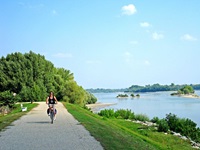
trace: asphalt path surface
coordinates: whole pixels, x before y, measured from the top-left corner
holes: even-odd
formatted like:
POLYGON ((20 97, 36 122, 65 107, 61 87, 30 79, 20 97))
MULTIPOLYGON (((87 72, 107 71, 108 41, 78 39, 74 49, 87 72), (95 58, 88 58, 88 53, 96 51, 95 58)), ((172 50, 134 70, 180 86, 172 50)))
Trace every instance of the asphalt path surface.
POLYGON ((47 106, 44 102, 40 102, 38 106, 28 113, 19 119, 12 123, 12 125, 6 128, 5 131, 0 132, 0 150, 56 150, 54 149, 61 150, 103 150, 101 144, 91 136, 89 132, 76 120, 74 118, 65 108, 61 102, 56 105, 56 109, 58 110, 58 114, 56 115, 56 119, 52 125, 50 119, 46 112, 47 106))

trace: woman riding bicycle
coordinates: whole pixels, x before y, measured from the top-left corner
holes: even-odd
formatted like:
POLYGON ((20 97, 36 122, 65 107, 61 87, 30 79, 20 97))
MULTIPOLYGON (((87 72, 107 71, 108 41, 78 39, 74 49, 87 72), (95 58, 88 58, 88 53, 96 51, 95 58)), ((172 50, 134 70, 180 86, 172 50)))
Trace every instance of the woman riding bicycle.
MULTIPOLYGON (((53 107, 54 115, 54 119, 55 117, 56 112, 55 109, 55 104, 59 102, 58 101, 56 97, 54 96, 53 92, 50 92, 50 95, 48 96, 46 100, 46 104, 48 104, 49 108, 52 107, 53 107)), ((49 110, 49 109, 48 108, 48 110, 49 110)))

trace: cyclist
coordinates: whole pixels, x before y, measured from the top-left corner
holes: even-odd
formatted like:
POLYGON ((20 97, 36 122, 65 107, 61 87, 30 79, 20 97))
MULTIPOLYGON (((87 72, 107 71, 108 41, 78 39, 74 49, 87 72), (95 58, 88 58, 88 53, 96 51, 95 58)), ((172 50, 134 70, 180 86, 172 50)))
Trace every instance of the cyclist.
MULTIPOLYGON (((58 101, 56 97, 54 95, 52 91, 51 91, 49 96, 48 96, 46 100, 46 105, 47 103, 50 108, 50 104, 53 108, 54 114, 54 119, 57 119, 55 117, 56 113, 55 108, 55 104, 59 102, 58 101)), ((48 111, 46 112, 49 112, 49 108, 48 111)))

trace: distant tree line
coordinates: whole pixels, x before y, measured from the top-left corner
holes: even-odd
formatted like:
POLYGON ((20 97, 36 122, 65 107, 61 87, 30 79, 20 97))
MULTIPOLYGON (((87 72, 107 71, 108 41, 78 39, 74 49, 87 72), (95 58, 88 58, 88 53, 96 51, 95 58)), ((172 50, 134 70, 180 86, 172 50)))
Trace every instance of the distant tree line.
MULTIPOLYGON (((163 85, 157 84, 141 86, 137 85, 132 85, 132 86, 128 88, 116 89, 105 89, 101 88, 93 89, 88 89, 86 90, 92 93, 103 93, 120 92, 127 92, 131 93, 138 92, 150 92, 167 91, 177 91, 182 88, 186 86, 187 86, 187 84, 177 85, 176 85, 173 83, 170 84, 172 85, 163 85)), ((200 84, 190 84, 191 87, 195 90, 200 90, 200 84)))
POLYGON ((123 89, 107 89, 101 88, 97 88, 95 89, 91 88, 89 89, 85 89, 89 92, 94 93, 106 93, 119 92, 124 92, 126 89, 121 88, 123 89))
POLYGON ((48 95, 50 91, 53 91, 57 97, 58 100, 62 100, 70 103, 74 103, 78 104, 83 105, 90 103, 94 103, 97 101, 96 97, 92 94, 88 92, 78 85, 74 79, 73 73, 66 69, 62 68, 55 68, 53 64, 45 59, 45 57, 39 54, 35 54, 35 53, 31 51, 28 53, 22 54, 18 52, 9 54, 5 57, 1 57, 0 62, 0 107, 7 105, 11 107, 15 102, 19 102, 24 101, 22 102, 44 101, 48 95))
MULTIPOLYGON (((173 83, 170 84, 172 85, 164 85, 156 84, 143 86, 133 85, 124 91, 127 92, 151 92, 166 91, 178 91, 180 89, 184 88, 184 87, 188 85, 186 84, 180 85, 176 85, 173 83)), ((195 90, 200 90, 200 84, 190 84, 191 87, 195 90)))

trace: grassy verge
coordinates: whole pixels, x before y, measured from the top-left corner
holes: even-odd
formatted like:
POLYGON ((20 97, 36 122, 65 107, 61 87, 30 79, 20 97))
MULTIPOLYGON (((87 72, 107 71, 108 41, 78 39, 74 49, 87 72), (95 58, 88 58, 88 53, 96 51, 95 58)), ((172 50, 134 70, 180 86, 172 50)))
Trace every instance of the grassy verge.
POLYGON ((160 149, 164 149, 187 150, 192 149, 188 141, 181 140, 181 139, 172 135, 167 135, 163 133, 158 132, 152 127, 148 127, 128 121, 119 119, 109 119, 101 117, 96 114, 92 113, 91 112, 76 105, 68 104, 69 103, 64 103, 64 104, 70 113, 89 131, 91 135, 95 137, 101 144, 106 150, 117 150, 115 149, 132 150, 137 149, 143 150, 160 149))
POLYGON ((22 105, 25 107, 27 107, 27 111, 26 112, 22 112, 21 109, 21 108, 20 104, 16 104, 15 108, 8 114, 6 115, 0 115, 0 131, 4 129, 4 128, 8 126, 14 121, 18 119, 22 116, 24 115, 39 104, 36 103, 26 103, 22 105))

